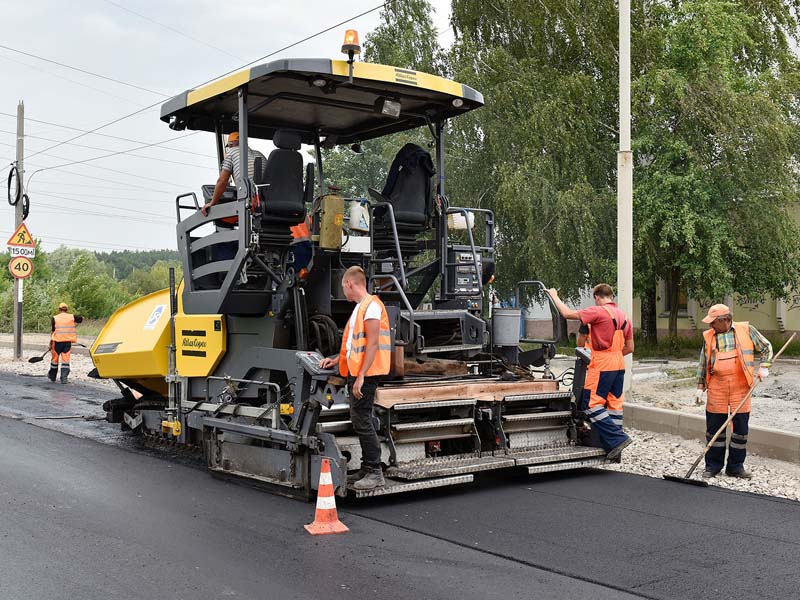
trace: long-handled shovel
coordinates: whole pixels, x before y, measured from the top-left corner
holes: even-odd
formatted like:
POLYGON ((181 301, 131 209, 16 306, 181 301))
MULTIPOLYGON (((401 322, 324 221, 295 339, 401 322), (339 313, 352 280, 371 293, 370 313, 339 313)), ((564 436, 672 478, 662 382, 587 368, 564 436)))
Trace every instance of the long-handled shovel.
MULTIPOLYGON (((684 477, 672 475, 663 475, 664 479, 677 482, 704 487, 708 487, 709 483, 703 480, 691 479, 691 476, 710 448, 742 407, 751 396, 760 379, 756 377, 749 390, 736 408, 729 416, 705 447, 700 455, 688 471, 684 477)), ((793 333, 783 346, 774 357, 772 362, 775 363, 797 334, 793 333)))
MULTIPOLYGON (((28 363, 36 363, 40 362, 44 360, 45 355, 51 351, 50 346, 39 356, 35 356, 28 359, 28 363)), ((82 347, 87 348, 84 344, 77 343, 73 343, 73 345, 82 347)))

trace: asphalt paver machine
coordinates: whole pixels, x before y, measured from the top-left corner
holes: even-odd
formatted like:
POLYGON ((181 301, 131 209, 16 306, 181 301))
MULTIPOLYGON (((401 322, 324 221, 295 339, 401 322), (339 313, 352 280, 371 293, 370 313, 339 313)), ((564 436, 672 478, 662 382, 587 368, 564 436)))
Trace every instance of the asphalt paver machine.
MULTIPOLYGON (((125 305, 113 315, 90 349, 98 377, 115 380, 123 395, 104 404, 108 420, 149 440, 202 451, 212 472, 254 481, 280 493, 309 498, 315 495, 322 458, 330 458, 336 493, 369 496, 466 483, 481 471, 524 467, 532 474, 597 465, 606 460, 601 449, 581 443, 574 394, 546 368, 555 351, 551 340, 520 337, 520 309, 497 309, 491 323, 482 315, 495 267, 495 223, 492 211, 454 206, 445 194, 445 135, 448 121, 483 105, 481 93, 453 81, 403 68, 343 60, 296 59, 255 66, 172 98, 161 108, 161 119, 174 129, 213 132, 221 162, 224 136, 238 130, 241 156, 248 156, 249 139, 271 140, 276 147, 264 161, 255 161, 252 181, 245 172, 205 216, 197 209, 212 196, 214 185, 176 197, 177 241, 183 264, 183 282, 125 305), (354 306, 345 300, 339 280, 352 264, 364 268, 371 291, 381 297, 391 318, 393 369, 377 392, 375 415, 387 481, 385 488, 358 492, 347 489, 346 472, 360 465, 360 445, 351 428, 345 379, 319 367, 320 358, 338 353, 342 329, 354 306), (365 199, 346 199, 326 177, 323 150, 418 128, 430 142, 426 146, 402 147, 382 191, 364 190, 365 199), (310 260, 302 254, 289 229, 310 218, 310 260), (315 150, 303 158, 302 145, 315 150)), ((519 295, 537 293, 538 282, 526 282, 519 295)))

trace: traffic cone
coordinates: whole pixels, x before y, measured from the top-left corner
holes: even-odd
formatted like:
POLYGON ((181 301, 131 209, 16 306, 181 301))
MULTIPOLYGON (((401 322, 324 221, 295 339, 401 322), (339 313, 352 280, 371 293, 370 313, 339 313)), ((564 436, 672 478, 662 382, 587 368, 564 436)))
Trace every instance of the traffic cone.
POLYGON ((315 518, 313 523, 304 526, 307 531, 313 535, 344 533, 349 531, 348 527, 343 524, 338 518, 336 506, 329 459, 324 458, 321 465, 315 518))

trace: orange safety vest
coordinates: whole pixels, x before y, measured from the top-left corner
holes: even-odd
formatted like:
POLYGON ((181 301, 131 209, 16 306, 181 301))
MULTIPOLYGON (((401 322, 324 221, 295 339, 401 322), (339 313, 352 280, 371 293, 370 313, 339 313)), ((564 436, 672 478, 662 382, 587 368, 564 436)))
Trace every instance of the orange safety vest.
POLYGON ((312 227, 312 221, 310 216, 307 216, 305 221, 301 222, 296 225, 290 227, 290 229, 294 242, 309 241, 311 240, 310 231, 312 227))
POLYGON ((368 377, 389 374, 392 356, 391 331, 387 312, 384 305, 377 296, 367 295, 359 305, 354 327, 352 344, 349 358, 347 354, 347 343, 350 332, 350 320, 349 318, 343 334, 339 357, 339 372, 344 378, 348 375, 359 376, 364 358, 367 344, 364 317, 367 309, 372 301, 377 302, 381 310, 378 347, 373 363, 364 375, 368 377))
POLYGON ((624 358, 622 354, 622 349, 624 345, 624 329, 627 323, 627 317, 622 311, 617 309, 617 315, 615 315, 613 310, 607 306, 603 305, 602 307, 609 315, 616 326, 613 336, 611 345, 605 349, 598 349, 593 347, 593 341, 590 327, 590 333, 587 339, 587 343, 592 350, 592 355, 589 367, 591 369, 595 369, 601 372, 608 371, 625 370, 624 358), (618 321, 622 318, 622 322, 618 321))
POLYGON ((77 336, 74 315, 69 313, 59 313, 53 317, 55 324, 55 328, 52 334, 51 339, 56 342, 77 342, 77 336))
MULTIPOLYGON (((747 392, 754 381, 755 371, 754 346, 750 334, 748 322, 733 322, 736 349, 726 352, 718 351, 716 340, 716 332, 712 329, 708 329, 703 334, 706 352, 706 367, 707 411, 714 413, 728 413, 729 406, 735 408, 747 392)), ((743 413, 750 412, 752 400, 748 400, 739 411, 743 413)))
MULTIPOLYGON (((755 372, 754 346, 750 334, 749 322, 733 322, 736 346, 735 350, 737 361, 741 368, 749 385, 753 384, 755 372)), ((717 359, 721 358, 722 353, 718 353, 716 341, 716 334, 714 330, 710 328, 703 333, 705 343, 707 363, 706 376, 706 382, 707 384, 714 370, 717 359)))

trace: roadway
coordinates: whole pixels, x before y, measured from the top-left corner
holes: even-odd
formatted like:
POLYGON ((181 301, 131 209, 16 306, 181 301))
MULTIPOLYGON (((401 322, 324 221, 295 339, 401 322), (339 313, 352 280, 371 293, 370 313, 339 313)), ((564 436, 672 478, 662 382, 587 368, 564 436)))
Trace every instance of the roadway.
POLYGON ((696 598, 723 597, 800 599, 800 503, 715 488, 701 488, 631 475, 597 471, 534 477, 516 474, 483 476, 470 486, 357 502, 339 502, 340 517, 352 530, 341 536, 310 537, 301 526, 313 518, 314 506, 211 477, 193 460, 141 449, 113 425, 80 419, 38 419, 34 416, 100 416, 100 402, 114 393, 96 386, 50 384, 43 379, 0 374, 0 596, 9 600, 184 598, 418 598, 422 599, 555 598, 561 599, 696 598))

